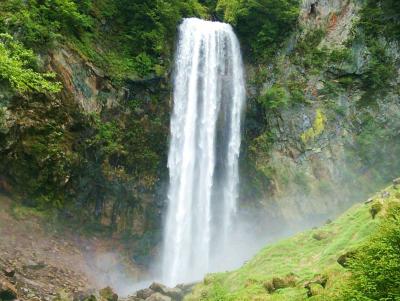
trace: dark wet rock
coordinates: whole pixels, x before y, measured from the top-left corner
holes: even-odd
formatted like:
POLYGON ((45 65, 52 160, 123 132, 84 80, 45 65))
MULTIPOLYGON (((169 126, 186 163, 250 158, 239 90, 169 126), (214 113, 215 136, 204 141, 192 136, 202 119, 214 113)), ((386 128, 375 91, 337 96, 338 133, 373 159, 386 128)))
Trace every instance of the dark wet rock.
POLYGON ((7 267, 3 269, 4 275, 8 277, 14 277, 15 273, 15 269, 14 269, 10 267, 7 267))
POLYGON ((324 288, 321 284, 313 282, 309 282, 311 283, 308 283, 304 286, 307 291, 307 297, 310 298, 314 296, 320 295, 324 288))
POLYGON ((355 256, 355 252, 354 251, 350 251, 340 256, 337 260, 337 261, 342 267, 347 268, 349 264, 349 260, 355 256))
POLYGON ((182 290, 177 287, 173 288, 169 288, 166 286, 162 284, 158 283, 154 283, 149 287, 154 291, 160 293, 163 295, 170 297, 174 300, 180 301, 179 300, 183 299, 183 294, 182 290))
POLYGON ((324 275, 318 274, 320 275, 316 275, 311 281, 307 281, 304 285, 304 286, 310 294, 308 294, 308 297, 310 297, 314 295, 310 293, 314 290, 312 290, 313 284, 316 284, 322 287, 323 288, 325 288, 328 281, 328 277, 325 275, 324 275))
POLYGON ((375 218, 377 214, 381 211, 383 206, 382 205, 381 203, 377 202, 372 205, 370 209, 370 213, 373 219, 375 218))
POLYGON ((109 287, 108 287, 101 289, 99 292, 100 296, 104 299, 108 301, 118 301, 118 295, 109 287))
POLYGON ((316 275, 312 280, 305 283, 304 286, 304 287, 307 291, 307 295, 309 298, 320 294, 323 289, 325 289, 328 279, 329 278, 325 275, 319 275, 316 275))
POLYGON ((192 283, 188 284, 180 284, 175 287, 179 289, 182 291, 183 295, 187 295, 191 293, 193 289, 197 284, 198 283, 192 283))
POLYGON ((395 188, 400 188, 400 178, 397 178, 393 180, 393 184, 395 188))
POLYGON ((157 293, 152 294, 151 296, 145 299, 145 301, 172 301, 172 299, 168 296, 162 295, 162 294, 157 292, 157 293))
POLYGON ((146 299, 151 296, 151 295, 155 293, 152 289, 148 288, 147 288, 137 291, 136 296, 141 299, 146 299))

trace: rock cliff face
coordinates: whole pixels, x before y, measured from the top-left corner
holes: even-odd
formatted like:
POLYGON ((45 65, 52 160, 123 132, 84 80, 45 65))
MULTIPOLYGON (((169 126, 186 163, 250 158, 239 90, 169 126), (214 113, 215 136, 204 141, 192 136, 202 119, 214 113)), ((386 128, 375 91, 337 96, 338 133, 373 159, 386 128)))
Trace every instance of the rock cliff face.
POLYGON ((58 214, 60 219, 110 233, 114 236, 127 239, 136 251, 135 259, 141 262, 147 261, 145 256, 158 240, 162 216, 164 182, 166 177, 166 159, 170 104, 169 79, 156 77, 143 80, 127 80, 122 84, 114 84, 105 71, 99 69, 76 51, 64 45, 60 45, 40 58, 44 68, 57 74, 57 78, 63 85, 63 91, 56 96, 38 95, 21 96, 4 87, 0 96, 1 107, 0 122, 1 131, 0 149, 3 159, 0 163, 0 190, 12 194, 24 204, 44 209, 61 208, 58 214))
POLYGON ((371 89, 365 85, 370 73, 377 68, 373 51, 366 43, 360 30, 356 25, 360 17, 361 4, 356 1, 337 0, 333 1, 314 0, 302 2, 299 29, 288 42, 286 47, 270 66, 259 67, 249 66, 250 96, 244 153, 243 176, 252 179, 242 188, 244 204, 250 199, 257 200, 265 210, 262 219, 285 220, 290 227, 323 221, 327 217, 342 211, 368 192, 396 175, 399 165, 397 154, 399 150, 399 131, 400 101, 397 86, 399 79, 399 46, 381 37, 376 43, 383 49, 395 68, 393 75, 383 86, 371 89), (260 115, 259 99, 277 87, 282 87, 284 95, 290 94, 293 100, 293 91, 298 89, 301 98, 293 104, 270 108, 260 115), (258 67, 268 71, 261 85, 255 85, 258 67))

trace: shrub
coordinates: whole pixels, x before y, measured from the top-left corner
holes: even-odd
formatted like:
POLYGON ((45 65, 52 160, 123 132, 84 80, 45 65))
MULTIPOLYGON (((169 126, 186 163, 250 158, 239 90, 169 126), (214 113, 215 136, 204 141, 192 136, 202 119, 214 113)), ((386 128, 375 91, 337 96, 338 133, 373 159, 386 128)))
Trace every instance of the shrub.
POLYGON ((400 226, 400 205, 394 205, 389 210, 385 220, 384 220, 376 233, 359 249, 354 257, 349 261, 349 267, 352 274, 349 288, 344 292, 344 300, 384 300, 391 301, 400 300, 400 226))
POLYGON ((259 101, 264 107, 266 109, 276 109, 287 106, 288 105, 289 97, 285 89, 278 85, 273 85, 272 87, 267 90, 264 94, 260 96, 259 101))

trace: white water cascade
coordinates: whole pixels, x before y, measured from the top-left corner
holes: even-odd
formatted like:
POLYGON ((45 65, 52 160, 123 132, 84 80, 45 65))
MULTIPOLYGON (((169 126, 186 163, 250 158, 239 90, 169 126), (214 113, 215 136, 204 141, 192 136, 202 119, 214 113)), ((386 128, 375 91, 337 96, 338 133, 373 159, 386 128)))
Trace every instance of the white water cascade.
POLYGON ((245 91, 244 74, 239 43, 230 25, 218 22, 212 22, 191 18, 184 20, 180 27, 179 42, 176 57, 176 71, 174 83, 174 106, 171 124, 171 138, 168 163, 170 178, 168 197, 168 208, 165 227, 163 253, 163 282, 169 285, 201 279, 208 272, 214 269, 213 254, 217 249, 219 254, 223 253, 234 225, 233 220, 236 214, 238 193, 237 188, 239 179, 238 170, 238 161, 241 139, 241 117, 245 100, 245 91))

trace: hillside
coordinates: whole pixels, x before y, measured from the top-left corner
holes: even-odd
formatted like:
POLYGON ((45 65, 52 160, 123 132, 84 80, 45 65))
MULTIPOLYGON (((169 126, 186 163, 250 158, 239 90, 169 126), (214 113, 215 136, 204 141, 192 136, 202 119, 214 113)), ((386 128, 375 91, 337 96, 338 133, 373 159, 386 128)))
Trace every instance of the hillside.
MULTIPOLYGON (((346 253, 348 257, 359 248, 364 248, 373 237, 381 235, 379 232, 380 226, 387 218, 387 210, 391 207, 400 205, 400 187, 395 188, 392 186, 374 195, 366 202, 355 205, 334 221, 328 221, 324 226, 304 232, 266 247, 236 271, 207 275, 203 281, 186 300, 311 300, 340 300, 338 299, 350 276, 349 270, 339 264, 338 261, 345 265, 346 253)), ((396 261, 399 268, 400 262, 396 261)))

